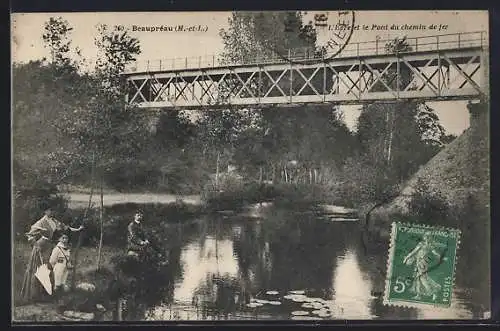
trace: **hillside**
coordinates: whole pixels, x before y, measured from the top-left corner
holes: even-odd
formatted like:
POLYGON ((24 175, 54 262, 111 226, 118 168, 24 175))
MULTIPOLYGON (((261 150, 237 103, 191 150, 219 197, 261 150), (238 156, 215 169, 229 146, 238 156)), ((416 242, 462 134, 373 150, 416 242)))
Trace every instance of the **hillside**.
POLYGON ((490 189, 489 178, 489 141, 488 120, 487 113, 479 115, 471 115, 471 125, 467 130, 448 145, 417 171, 412 178, 405 183, 402 194, 386 205, 373 210, 370 217, 387 224, 391 215, 397 213, 407 214, 409 200, 419 180, 425 182, 432 192, 438 192, 449 203, 453 206, 460 206, 464 204, 466 199, 470 194, 479 201, 481 208, 489 208, 489 193, 490 189))

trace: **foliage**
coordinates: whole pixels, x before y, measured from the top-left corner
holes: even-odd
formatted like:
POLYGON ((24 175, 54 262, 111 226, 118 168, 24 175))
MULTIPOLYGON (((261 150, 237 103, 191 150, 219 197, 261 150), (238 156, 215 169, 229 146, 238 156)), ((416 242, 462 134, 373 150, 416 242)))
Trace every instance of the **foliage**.
MULTIPOLYGON (((409 102, 390 105, 378 104, 363 107, 356 132, 350 132, 337 108, 330 106, 301 106, 285 111, 271 106, 263 109, 213 109, 192 115, 186 112, 162 111, 160 116, 148 114, 126 105, 122 94, 125 87, 120 72, 141 53, 139 41, 131 36, 127 30, 98 25, 95 41, 100 56, 93 71, 84 73, 80 70, 82 62, 74 61, 71 36, 72 27, 60 18, 51 18, 45 26, 44 41, 54 58, 49 64, 40 61, 14 66, 14 123, 13 127, 14 157, 21 164, 32 169, 51 183, 82 183, 87 185, 94 164, 96 174, 109 187, 124 191, 160 191, 176 193, 198 193, 213 180, 215 172, 224 173, 228 166, 235 166, 244 183, 259 183, 290 184, 294 187, 310 185, 312 191, 303 195, 347 201, 375 200, 389 196, 413 173, 453 137, 446 136, 435 112, 426 105, 409 102)), ((247 61, 256 54, 267 58, 295 47, 315 50, 316 34, 311 23, 304 24, 301 12, 285 12, 240 12, 231 14, 228 28, 220 32, 224 45, 221 63, 247 61)), ((394 68, 389 68, 373 90, 384 91, 386 86, 406 88, 414 78, 411 70, 402 65, 403 75, 396 81, 394 68)), ((405 39, 398 39, 386 46, 387 53, 409 50, 409 46, 405 39)), ((293 89, 301 87, 304 82, 300 75, 294 75, 293 89)), ((251 83, 250 90, 258 89, 251 83)))
POLYGON ((231 17, 228 20, 229 25, 228 29, 220 29, 220 35, 224 44, 224 50, 221 57, 221 63, 248 63, 255 60, 258 56, 262 59, 275 57, 280 54, 287 54, 288 49, 293 48, 310 48, 314 49, 316 40, 316 32, 311 22, 304 25, 302 21, 302 13, 294 11, 283 11, 279 12, 233 12, 231 17))
POLYGON ((423 222, 442 223, 450 217, 450 207, 446 199, 442 196, 440 192, 431 189, 424 179, 419 178, 415 186, 409 205, 410 214, 423 222))
MULTIPOLYGON (((137 209, 143 210, 145 217, 145 227, 149 236, 151 241, 159 242, 163 237, 168 226, 190 221, 201 215, 203 211, 203 206, 191 205, 180 202, 175 202, 167 204, 150 203, 146 204, 129 203, 117 204, 105 207, 104 213, 105 217, 104 222, 104 236, 103 241, 106 245, 114 247, 125 247, 127 242, 127 226, 133 219, 133 215, 137 209)), ((98 215, 95 211, 89 214, 84 234, 83 243, 86 246, 94 246, 98 242, 100 233, 98 215)))
MULTIPOLYGON (((44 42, 44 46, 50 49, 51 57, 51 64, 58 69, 73 69, 77 67, 78 63, 72 60, 70 56, 72 42, 70 38, 70 35, 73 29, 68 22, 60 17, 51 17, 44 25, 44 33, 42 37, 44 42)), ((77 56, 81 56, 81 50, 77 48, 75 50, 77 56)))
MULTIPOLYGON (((346 182, 353 182, 352 186, 346 190, 347 195, 365 201, 379 201, 385 199, 384 189, 377 189, 384 187, 396 187, 405 181, 430 159, 449 141, 436 113, 426 104, 410 101, 396 103, 380 104, 372 104, 363 106, 357 125, 356 135, 360 153, 358 157, 344 166, 346 182), (357 189, 357 183, 364 189, 357 189), (363 165, 361 170, 359 164, 363 165)), ((413 73, 407 66, 401 66, 399 77, 395 68, 389 68, 379 81, 373 87, 373 91, 379 91, 412 89, 413 73)), ((412 51, 405 38, 396 38, 385 45, 386 53, 394 53, 412 51)))
POLYGON ((48 182, 36 174, 33 170, 25 168, 14 160, 13 176, 14 184, 12 189, 13 195, 13 233, 17 236, 22 235, 28 231, 30 227, 35 221, 43 216, 43 212, 49 207, 57 213, 60 214, 65 212, 67 208, 67 201, 58 191, 56 186, 48 182))

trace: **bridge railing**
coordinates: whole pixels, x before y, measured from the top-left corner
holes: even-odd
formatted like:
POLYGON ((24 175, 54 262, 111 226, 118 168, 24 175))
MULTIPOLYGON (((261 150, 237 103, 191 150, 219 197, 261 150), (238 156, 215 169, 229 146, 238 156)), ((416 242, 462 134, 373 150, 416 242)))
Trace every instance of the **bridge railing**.
MULTIPOLYGON (((285 63, 290 61, 299 62, 305 62, 313 60, 322 60, 329 57, 329 52, 322 53, 321 50, 310 48, 297 48, 288 50, 286 56, 277 55, 263 58, 259 53, 254 57, 243 62, 225 62, 222 64, 218 55, 214 54, 210 55, 161 59, 134 62, 125 68, 125 73, 144 72, 152 72, 176 70, 188 69, 207 68, 225 66, 280 63, 285 63)), ((485 31, 478 31, 476 32, 471 32, 425 36, 406 38, 406 42, 410 47, 407 52, 420 52, 451 49, 457 49, 473 47, 482 47, 488 44, 488 37, 485 31)), ((342 51, 335 58, 355 57, 373 55, 386 54, 385 45, 395 39, 375 39, 377 40, 362 42, 352 42, 346 45, 342 51)))

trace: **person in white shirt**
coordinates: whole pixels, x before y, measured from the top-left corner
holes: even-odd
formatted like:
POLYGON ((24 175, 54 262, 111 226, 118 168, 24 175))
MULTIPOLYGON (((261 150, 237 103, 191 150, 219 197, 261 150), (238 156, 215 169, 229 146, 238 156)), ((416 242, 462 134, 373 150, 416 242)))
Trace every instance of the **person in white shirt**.
POLYGON ((58 244, 53 248, 49 261, 52 267, 54 278, 54 292, 56 296, 60 295, 63 291, 67 291, 68 287, 66 283, 68 278, 69 272, 72 268, 70 260, 71 249, 70 248, 68 235, 64 234, 59 238, 58 244))
POLYGON ((71 227, 64 224, 55 218, 54 219, 52 211, 50 208, 45 211, 45 215, 31 226, 30 231, 26 235, 29 243, 33 245, 31 254, 29 259, 24 277, 20 296, 22 301, 26 302, 30 302, 39 297, 43 290, 35 275, 37 268, 48 262, 47 260, 50 243, 56 231, 64 231, 69 230, 73 232, 82 230, 83 226, 76 228, 71 227))

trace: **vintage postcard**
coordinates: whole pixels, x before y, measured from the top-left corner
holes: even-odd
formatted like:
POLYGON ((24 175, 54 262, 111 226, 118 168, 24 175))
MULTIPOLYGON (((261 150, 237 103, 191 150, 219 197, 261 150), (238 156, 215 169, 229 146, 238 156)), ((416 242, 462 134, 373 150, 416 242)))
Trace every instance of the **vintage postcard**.
POLYGON ((322 11, 11 13, 12 83, 12 257, 12 318, 13 322, 245 320, 380 320, 487 319, 490 315, 489 29, 488 11, 355 11, 334 9, 322 11))

